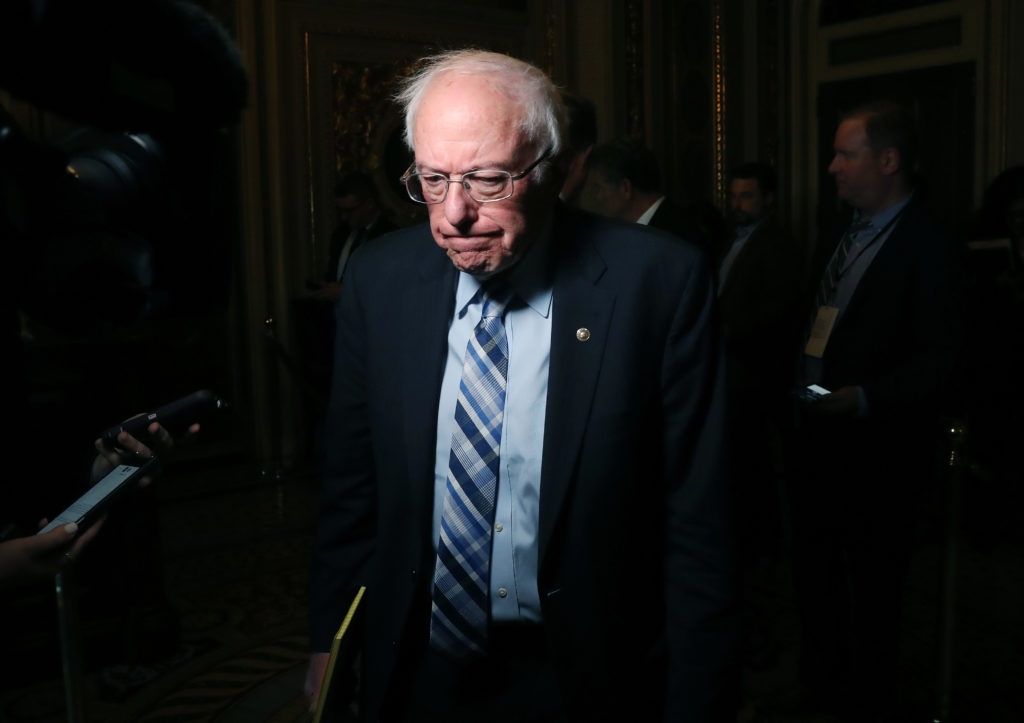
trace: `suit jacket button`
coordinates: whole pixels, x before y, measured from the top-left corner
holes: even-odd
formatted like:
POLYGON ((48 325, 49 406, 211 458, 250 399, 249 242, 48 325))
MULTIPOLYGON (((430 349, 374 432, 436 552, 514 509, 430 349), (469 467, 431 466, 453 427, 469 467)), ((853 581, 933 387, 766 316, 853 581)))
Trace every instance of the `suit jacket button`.
POLYGON ((576 334, 576 338, 581 342, 585 342, 589 340, 591 336, 591 333, 589 329, 584 327, 582 327, 577 330, 576 334))

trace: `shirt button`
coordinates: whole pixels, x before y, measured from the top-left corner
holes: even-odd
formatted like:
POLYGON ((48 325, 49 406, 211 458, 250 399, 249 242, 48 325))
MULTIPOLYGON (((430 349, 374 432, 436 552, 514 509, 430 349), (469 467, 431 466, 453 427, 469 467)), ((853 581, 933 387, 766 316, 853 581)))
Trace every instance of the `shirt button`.
POLYGON ((500 521, 495 524, 495 529, 498 533, 499 532, 503 531, 503 525, 500 521))
POLYGON ((503 598, 507 597, 508 591, 504 588, 500 588, 499 587, 498 592, 499 597, 503 598))

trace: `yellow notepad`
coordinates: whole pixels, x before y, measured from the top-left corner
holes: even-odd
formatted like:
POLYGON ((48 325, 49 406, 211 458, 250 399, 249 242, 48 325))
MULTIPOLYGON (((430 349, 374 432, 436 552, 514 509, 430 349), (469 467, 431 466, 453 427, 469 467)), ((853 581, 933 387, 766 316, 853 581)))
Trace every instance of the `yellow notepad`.
POLYGON ((340 705, 345 705, 349 702, 343 699, 345 690, 354 692, 354 681, 350 680, 343 684, 333 685, 336 670, 340 660, 342 666, 348 666, 343 675, 350 675, 354 655, 357 651, 359 642, 357 633, 346 635, 356 622, 356 618, 361 612, 360 604, 366 589, 364 585, 358 590, 333 640, 328 662, 321 687, 313 720, 314 723, 320 723, 326 712, 340 705))

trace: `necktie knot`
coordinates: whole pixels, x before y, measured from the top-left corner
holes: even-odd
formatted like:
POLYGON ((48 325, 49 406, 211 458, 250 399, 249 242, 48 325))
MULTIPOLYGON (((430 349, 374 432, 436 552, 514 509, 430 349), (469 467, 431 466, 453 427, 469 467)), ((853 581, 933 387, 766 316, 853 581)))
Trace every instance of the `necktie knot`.
POLYGON ((511 299, 511 294, 507 286, 497 283, 493 283, 481 288, 483 308, 482 309, 482 318, 502 317, 511 299))
POLYGON ((847 230, 846 235, 854 240, 859 233, 871 227, 872 226, 871 221, 867 218, 859 216, 853 220, 847 230))

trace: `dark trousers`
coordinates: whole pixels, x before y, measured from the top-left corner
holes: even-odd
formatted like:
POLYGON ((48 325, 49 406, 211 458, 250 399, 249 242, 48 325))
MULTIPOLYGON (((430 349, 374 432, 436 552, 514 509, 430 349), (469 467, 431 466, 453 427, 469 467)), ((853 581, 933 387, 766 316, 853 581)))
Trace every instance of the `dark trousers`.
POLYGON ((411 666, 406 681, 399 681, 390 697, 386 720, 415 722, 458 723, 503 721, 529 723, 556 723, 566 720, 554 670, 549 659, 541 625, 494 625, 489 635, 489 652, 487 656, 470 661, 458 661, 425 645, 411 666))
POLYGON ((891 710, 896 703, 902 594, 918 517, 920 492, 934 476, 928 444, 910 442, 911 434, 880 433, 864 423, 821 423, 805 431, 789 493, 792 530, 794 584, 801 625, 801 676, 806 698, 814 708, 834 712, 877 713, 891 710))

